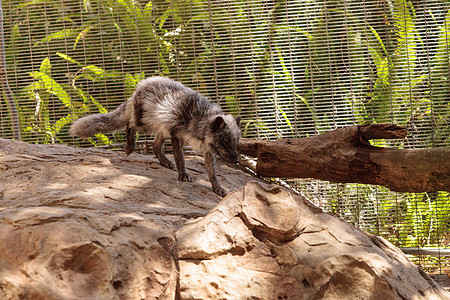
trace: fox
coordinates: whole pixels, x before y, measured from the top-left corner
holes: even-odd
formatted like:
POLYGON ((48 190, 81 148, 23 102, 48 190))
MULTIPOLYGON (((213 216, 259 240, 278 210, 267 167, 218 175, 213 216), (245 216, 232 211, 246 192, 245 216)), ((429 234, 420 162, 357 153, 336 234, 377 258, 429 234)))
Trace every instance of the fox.
POLYGON ((141 80, 137 85, 131 97, 111 112, 88 115, 74 121, 69 130, 69 135, 85 138, 101 133, 116 132, 122 130, 126 130, 126 145, 123 151, 129 156, 135 149, 135 132, 155 134, 153 146, 153 151, 162 166, 175 170, 175 165, 178 172, 178 180, 185 182, 191 182, 192 178, 186 171, 183 148, 184 144, 191 146, 194 150, 203 154, 207 174, 213 190, 217 195, 224 197, 227 193, 221 186, 217 176, 215 155, 232 164, 238 163, 239 154, 237 150, 237 146, 242 135, 240 127, 241 117, 234 118, 231 114, 225 114, 219 105, 211 102, 208 98, 179 82, 166 77, 155 76, 141 80), (175 164, 167 158, 162 149, 164 142, 170 138, 172 145, 175 164))

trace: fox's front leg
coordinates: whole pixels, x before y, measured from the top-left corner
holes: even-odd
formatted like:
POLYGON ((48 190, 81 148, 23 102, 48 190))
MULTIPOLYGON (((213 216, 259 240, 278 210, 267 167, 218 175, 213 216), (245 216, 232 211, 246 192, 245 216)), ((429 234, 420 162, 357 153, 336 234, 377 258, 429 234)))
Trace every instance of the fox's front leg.
POLYGON ((212 152, 208 151, 207 150, 204 154, 204 156, 205 164, 208 176, 212 186, 213 191, 220 196, 224 197, 227 194, 225 190, 221 188, 219 181, 216 174, 216 163, 215 158, 212 152))
POLYGON ((179 176, 178 179, 181 181, 192 181, 192 178, 188 175, 186 171, 185 164, 183 149, 183 142, 179 139, 173 134, 171 134, 171 138, 172 146, 174 154, 175 161, 179 176))

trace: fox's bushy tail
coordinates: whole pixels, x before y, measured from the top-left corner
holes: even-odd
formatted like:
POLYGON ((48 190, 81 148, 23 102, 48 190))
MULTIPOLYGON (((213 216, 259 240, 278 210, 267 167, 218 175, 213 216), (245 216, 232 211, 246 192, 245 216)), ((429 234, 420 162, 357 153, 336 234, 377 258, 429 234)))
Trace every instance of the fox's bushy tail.
POLYGON ((99 133, 106 133, 124 129, 129 121, 129 116, 127 116, 127 102, 125 102, 112 112, 106 113, 102 113, 90 115, 79 119, 75 121, 72 125, 69 130, 69 136, 77 136, 83 138, 91 137, 99 133))

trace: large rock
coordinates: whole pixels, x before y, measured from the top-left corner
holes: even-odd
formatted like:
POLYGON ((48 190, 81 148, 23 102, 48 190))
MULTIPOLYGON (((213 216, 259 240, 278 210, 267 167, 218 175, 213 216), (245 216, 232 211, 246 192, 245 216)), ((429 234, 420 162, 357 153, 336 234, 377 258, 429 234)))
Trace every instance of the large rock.
POLYGON ((178 183, 176 172, 162 167, 150 156, 133 154, 128 157, 110 151, 94 149, 76 149, 60 145, 50 146, 33 145, 0 139, 0 168, 2 175, 0 186, 0 299, 330 299, 450 299, 450 295, 416 267, 395 247, 383 239, 369 235, 311 205, 306 199, 284 188, 265 184, 237 169, 222 164, 221 177, 223 187, 232 193, 223 200, 212 192, 200 157, 188 157, 187 166, 195 181, 191 183, 178 183))
MULTIPOLYGON (((178 272, 172 254, 174 232, 189 219, 203 216, 221 200, 211 189, 202 159, 198 157, 189 157, 186 165, 195 182, 185 183, 177 181, 177 172, 162 167, 153 156, 133 154, 127 157, 120 153, 97 149, 77 149, 59 145, 36 145, 0 139, 0 170, 2 178, 0 182, 0 299, 173 299, 176 291, 178 272)), ((224 188, 230 191, 241 188, 251 177, 243 172, 223 165, 220 177, 224 188)))
POLYGON ((204 217, 188 223, 176 232, 175 254, 179 265, 181 299, 450 299, 450 295, 434 283, 432 279, 408 260, 400 250, 382 238, 366 234, 347 223, 322 211, 309 203, 306 199, 278 186, 270 186, 260 183, 252 182, 247 184, 243 190, 230 195, 204 217))

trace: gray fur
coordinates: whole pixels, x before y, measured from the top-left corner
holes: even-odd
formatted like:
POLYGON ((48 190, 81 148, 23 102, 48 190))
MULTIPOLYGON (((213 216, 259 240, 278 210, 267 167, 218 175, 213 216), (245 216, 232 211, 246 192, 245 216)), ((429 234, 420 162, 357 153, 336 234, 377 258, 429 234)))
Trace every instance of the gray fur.
POLYGON ((216 165, 213 153, 219 155, 227 162, 234 163, 238 160, 237 144, 241 136, 239 125, 240 118, 235 120, 231 115, 224 114, 219 106, 210 102, 207 98, 176 81, 162 77, 153 77, 142 80, 137 86, 132 96, 115 110, 109 113, 90 115, 75 121, 69 131, 70 135, 85 138, 100 133, 104 133, 127 129, 127 145, 124 150, 128 154, 132 153, 135 147, 135 132, 150 133, 155 133, 154 152, 163 166, 174 169, 174 165, 165 155, 162 151, 162 145, 167 138, 171 139, 174 152, 175 161, 179 175, 179 181, 193 181, 186 171, 183 153, 183 144, 191 145, 194 150, 204 153, 206 169, 213 189, 219 195, 224 196, 225 192, 220 186, 216 173, 216 165))
POLYGON ((69 130, 69 136, 78 136, 82 138, 86 138, 92 136, 99 133, 103 133, 116 131, 121 130, 125 128, 128 122, 126 118, 126 113, 127 109, 128 101, 119 106, 116 110, 108 113, 90 115, 77 120, 73 123, 69 130))

